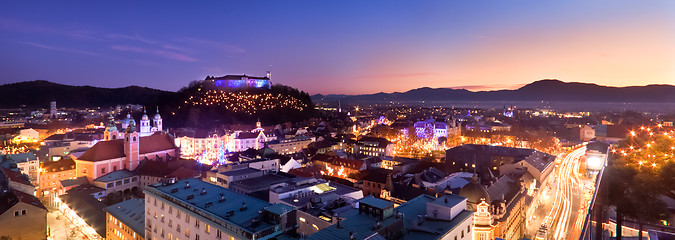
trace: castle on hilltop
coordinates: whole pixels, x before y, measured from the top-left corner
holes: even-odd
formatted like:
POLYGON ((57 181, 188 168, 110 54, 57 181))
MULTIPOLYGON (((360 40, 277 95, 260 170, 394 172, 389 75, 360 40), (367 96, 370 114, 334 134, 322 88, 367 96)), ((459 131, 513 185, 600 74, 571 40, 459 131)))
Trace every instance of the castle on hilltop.
POLYGON ((270 89, 272 84, 270 79, 271 77, 271 73, 272 72, 268 71, 265 77, 259 77, 249 76, 245 74, 241 75, 227 75, 220 77, 207 77, 207 80, 213 81, 215 86, 225 88, 232 89, 249 88, 270 89))

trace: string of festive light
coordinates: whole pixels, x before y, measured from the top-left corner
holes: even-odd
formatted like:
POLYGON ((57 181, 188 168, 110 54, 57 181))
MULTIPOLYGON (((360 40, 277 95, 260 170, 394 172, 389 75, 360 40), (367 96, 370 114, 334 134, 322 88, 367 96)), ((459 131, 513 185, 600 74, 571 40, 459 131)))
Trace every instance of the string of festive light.
POLYGON ((218 107, 237 113, 255 114, 257 112, 276 109, 289 109, 301 111, 305 110, 309 106, 297 98, 281 94, 265 93, 231 92, 216 90, 207 90, 190 97, 183 103, 193 106, 213 106, 218 107))

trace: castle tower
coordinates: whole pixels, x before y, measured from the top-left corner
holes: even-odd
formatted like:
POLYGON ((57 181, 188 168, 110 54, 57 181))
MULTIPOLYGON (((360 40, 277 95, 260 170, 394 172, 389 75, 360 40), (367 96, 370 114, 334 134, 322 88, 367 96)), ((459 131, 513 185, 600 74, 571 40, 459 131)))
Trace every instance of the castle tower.
POLYGON ((126 130, 124 141, 124 152, 126 156, 126 160, 123 167, 124 169, 133 170, 138 166, 139 160, 139 144, 140 138, 139 134, 136 130, 136 126, 135 121, 131 120, 126 130))
POLYGON ((57 117, 57 112, 56 101, 51 101, 50 104, 50 118, 56 119, 57 117))
POLYGON ((114 119, 112 115, 109 116, 109 121, 105 129, 104 134, 104 139, 105 141, 118 139, 117 138, 118 136, 118 131, 115 124, 114 119))
POLYGON ((162 119, 159 113, 159 109, 157 106, 157 111, 153 119, 154 127, 156 128, 153 130, 158 131, 162 131, 162 119))
POLYGON ((143 115, 140 121, 140 135, 143 136, 147 136, 152 134, 150 122, 148 115, 147 116, 146 111, 144 107, 143 114, 143 115))

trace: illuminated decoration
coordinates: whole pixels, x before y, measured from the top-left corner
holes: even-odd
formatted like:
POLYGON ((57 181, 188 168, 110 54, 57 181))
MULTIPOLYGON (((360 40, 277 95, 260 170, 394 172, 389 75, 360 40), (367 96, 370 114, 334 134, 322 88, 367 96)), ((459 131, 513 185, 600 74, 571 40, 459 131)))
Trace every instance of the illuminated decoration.
POLYGON ((309 107, 307 104, 296 98, 280 94, 262 93, 236 92, 231 92, 216 90, 202 90, 196 95, 191 97, 184 103, 193 106, 209 106, 218 107, 236 113, 254 114, 263 111, 275 109, 288 109, 302 111, 309 107))
POLYGON ((223 140, 222 142, 221 140, 220 145, 218 148, 218 155, 217 160, 219 164, 225 164, 227 159, 225 154, 229 154, 229 151, 225 148, 225 144, 223 140))
POLYGON ((503 115, 506 117, 513 117, 513 112, 515 108, 516 107, 512 107, 510 105, 507 109, 507 107, 504 108, 503 115))
POLYGON ((17 136, 13 138, 11 142, 15 144, 30 143, 37 143, 38 141, 38 139, 21 135, 17 135, 17 136))
POLYGON ((213 79, 214 83, 217 87, 220 87, 232 89, 237 89, 249 87, 254 88, 267 89, 271 88, 271 82, 269 77, 256 77, 244 75, 228 75, 221 77, 213 79))
POLYGON ((345 171, 344 166, 339 166, 341 167, 336 170, 338 171, 335 171, 335 168, 329 166, 325 166, 326 170, 324 171, 322 170, 320 171, 321 175, 332 176, 336 177, 345 178, 347 177, 347 175, 345 171))
POLYGON ((630 131, 625 140, 621 142, 614 153, 624 160, 625 160, 627 165, 631 165, 638 169, 655 168, 662 166, 667 162, 675 160, 675 139, 673 139, 675 132, 671 129, 662 128, 657 126, 652 128, 643 126, 639 130, 630 131))

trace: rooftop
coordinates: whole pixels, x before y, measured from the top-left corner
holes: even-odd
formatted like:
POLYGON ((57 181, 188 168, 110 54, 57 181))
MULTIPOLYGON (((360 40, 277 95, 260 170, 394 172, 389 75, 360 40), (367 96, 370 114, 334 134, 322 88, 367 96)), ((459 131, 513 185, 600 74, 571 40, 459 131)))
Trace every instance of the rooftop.
POLYGON ((33 161, 37 160, 37 156, 33 153, 32 152, 28 152, 26 153, 10 154, 0 155, 0 161, 2 161, 4 157, 6 157, 10 160, 16 163, 21 163, 29 161, 33 161))
POLYGON ((121 169, 123 170, 119 170, 111 172, 105 175, 95 179, 93 180, 97 182, 102 182, 107 183, 105 182, 110 182, 127 178, 134 176, 137 174, 126 169, 121 169))
POLYGON ((241 169, 234 170, 221 172, 218 173, 227 176, 236 176, 240 175, 256 173, 262 171, 257 169, 251 168, 245 168, 241 169))
MULTIPOLYGON (((473 213, 464 209, 456 217, 449 221, 425 218, 422 225, 418 225, 418 215, 426 215, 427 203, 437 201, 436 198, 426 195, 422 195, 402 204, 393 210, 403 214, 403 219, 397 218, 396 214, 380 222, 381 226, 386 227, 400 220, 404 220, 403 235, 402 239, 413 239, 417 240, 438 239, 442 239, 446 233, 457 227, 461 223, 468 220, 472 217, 473 213)), ((337 228, 337 224, 333 225, 307 237, 309 239, 332 240, 332 239, 339 240, 349 239, 350 232, 354 234, 355 239, 359 240, 366 239, 370 237, 377 236, 377 231, 373 228, 377 222, 377 218, 366 214, 355 214, 340 222, 341 227, 337 228)))
POLYGON ((253 220, 258 216, 260 211, 271 205, 267 202, 231 191, 222 187, 218 186, 196 179, 184 179, 173 184, 163 185, 156 185, 148 186, 144 192, 173 202, 181 206, 189 206, 193 212, 216 222, 221 221, 236 225, 249 232, 256 232, 264 230, 272 226, 263 222, 258 222, 258 224, 253 224, 253 220))
POLYGON ((106 227, 105 218, 105 213, 102 209, 106 206, 102 202, 97 200, 95 197, 84 191, 75 191, 69 190, 66 194, 59 196, 62 202, 68 206, 71 209, 100 235, 105 238, 106 234, 105 227, 106 227))
POLYGON ((393 203, 392 203, 388 201, 376 198, 374 196, 370 195, 359 200, 360 203, 366 204, 380 209, 384 209, 389 207, 393 207, 393 203))
POLYGON ((144 219, 145 210, 144 199, 131 199, 112 205, 103 209, 117 219, 126 225, 139 235, 144 236, 144 225, 145 217, 144 219))
MULTIPOLYGON (((124 150, 124 139, 115 139, 117 140, 99 141, 78 158, 78 160, 90 161, 94 162, 99 161, 126 157, 124 150)), ((156 133, 149 136, 139 138, 139 154, 143 154, 167 150, 176 148, 175 143, 170 135, 162 133, 156 133)))

